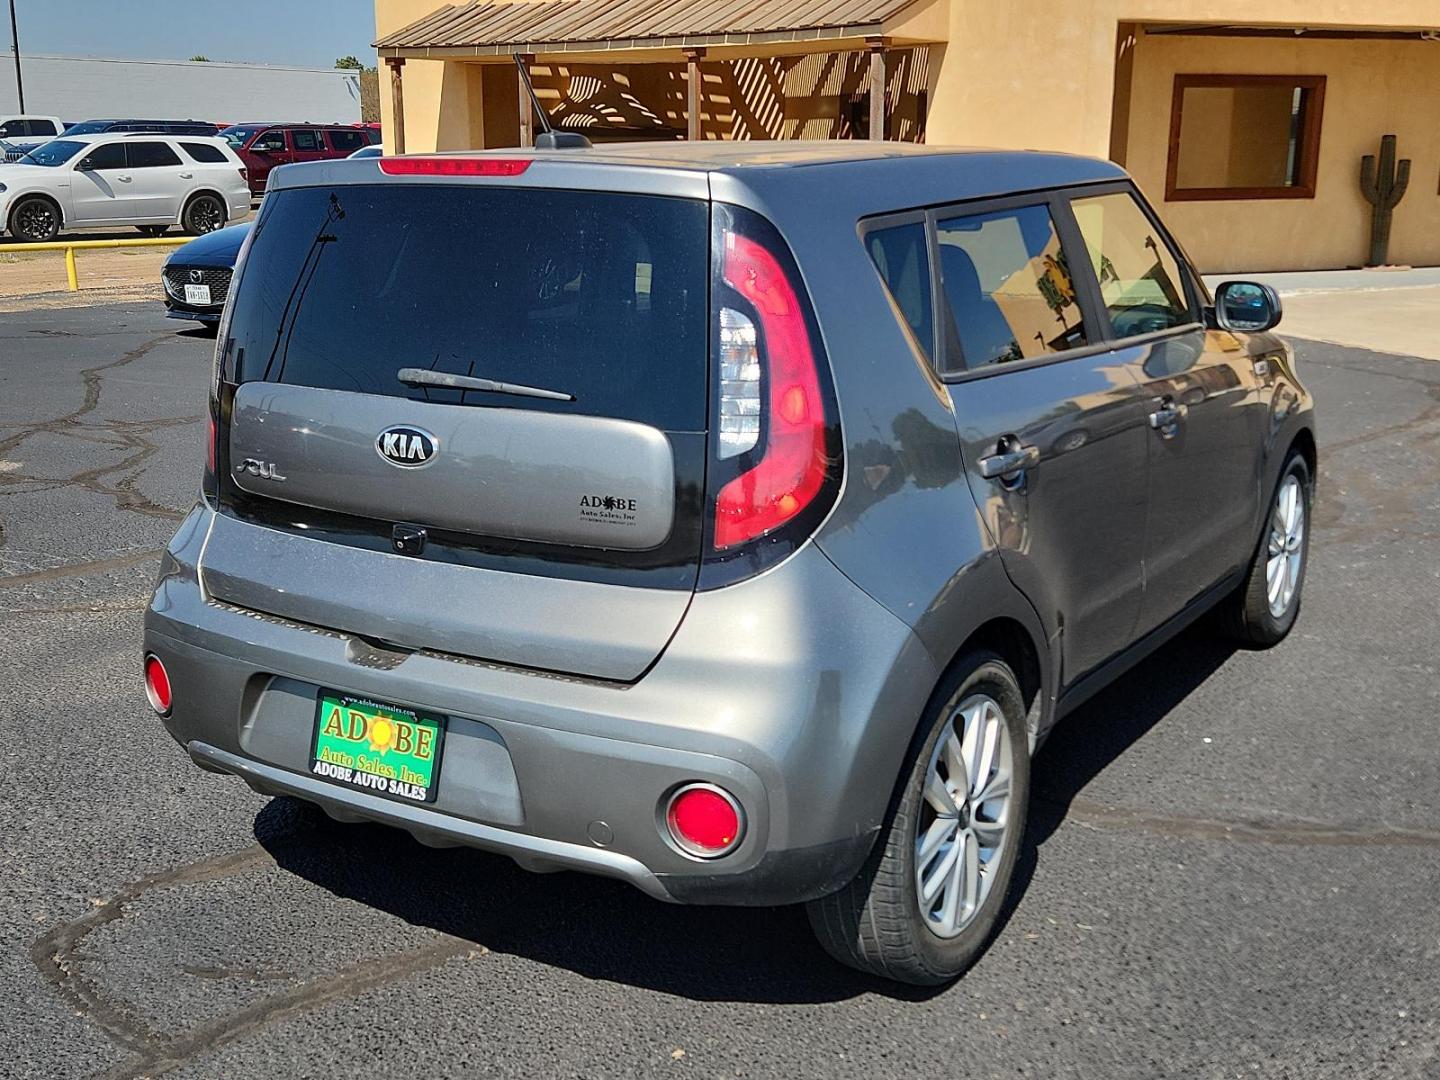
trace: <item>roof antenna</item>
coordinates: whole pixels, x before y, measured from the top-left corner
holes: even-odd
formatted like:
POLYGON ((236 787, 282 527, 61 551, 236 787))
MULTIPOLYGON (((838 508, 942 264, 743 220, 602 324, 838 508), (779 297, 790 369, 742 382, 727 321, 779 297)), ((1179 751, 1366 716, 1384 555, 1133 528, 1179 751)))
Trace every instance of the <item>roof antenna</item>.
POLYGON ((585 149, 591 146, 590 140, 580 132, 559 131, 555 130, 535 91, 527 68, 520 54, 514 52, 512 56, 516 64, 520 77, 529 96, 535 113, 538 117, 543 131, 535 137, 534 144, 537 149, 585 149))

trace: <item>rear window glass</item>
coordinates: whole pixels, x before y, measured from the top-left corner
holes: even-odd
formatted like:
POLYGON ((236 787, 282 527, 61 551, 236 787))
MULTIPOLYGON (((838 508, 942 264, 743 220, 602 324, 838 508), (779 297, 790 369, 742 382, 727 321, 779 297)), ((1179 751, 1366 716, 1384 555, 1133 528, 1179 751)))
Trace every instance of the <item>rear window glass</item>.
POLYGON ((352 151, 368 144, 363 132, 356 130, 332 130, 327 132, 327 136, 333 149, 347 151, 352 151))
POLYGON ((270 194, 237 288, 225 356, 227 377, 239 382, 258 379, 421 400, 619 417, 677 431, 705 429, 708 340, 708 210, 705 202, 661 197, 500 187, 399 184, 285 189, 270 194), (401 368, 421 368, 573 394, 573 401, 400 384, 396 376, 401 368))

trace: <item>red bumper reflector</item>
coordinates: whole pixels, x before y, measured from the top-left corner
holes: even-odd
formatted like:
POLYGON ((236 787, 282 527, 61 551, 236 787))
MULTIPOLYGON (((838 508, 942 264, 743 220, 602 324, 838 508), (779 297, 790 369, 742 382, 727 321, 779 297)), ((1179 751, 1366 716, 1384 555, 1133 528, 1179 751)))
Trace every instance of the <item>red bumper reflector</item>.
POLYGON ((432 157, 415 156, 411 157, 383 157, 379 159, 379 166, 382 172, 391 175, 486 176, 517 176, 525 172, 531 163, 531 159, 518 159, 438 156, 432 157))
POLYGON ((730 796, 715 786, 698 784, 683 788, 671 798, 666 814, 666 823, 672 838, 681 849, 696 856, 707 858, 723 855, 738 845, 742 830, 742 821, 738 803, 730 796))
POLYGON ((158 715, 165 716, 170 713, 172 704, 171 684, 166 670, 162 662, 152 654, 145 658, 144 673, 147 696, 152 707, 158 715))

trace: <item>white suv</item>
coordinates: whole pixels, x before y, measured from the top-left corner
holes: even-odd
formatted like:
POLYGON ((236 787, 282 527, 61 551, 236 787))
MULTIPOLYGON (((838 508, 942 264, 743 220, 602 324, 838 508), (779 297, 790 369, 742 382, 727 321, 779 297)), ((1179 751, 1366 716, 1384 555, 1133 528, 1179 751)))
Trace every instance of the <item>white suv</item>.
POLYGON ((212 231, 250 211, 250 195, 246 170, 224 140, 212 137, 131 133, 56 138, 36 148, 15 162, 0 165, 0 230, 17 240, 37 242, 53 241, 61 228, 137 226, 145 233, 159 234, 177 223, 193 236, 212 231))

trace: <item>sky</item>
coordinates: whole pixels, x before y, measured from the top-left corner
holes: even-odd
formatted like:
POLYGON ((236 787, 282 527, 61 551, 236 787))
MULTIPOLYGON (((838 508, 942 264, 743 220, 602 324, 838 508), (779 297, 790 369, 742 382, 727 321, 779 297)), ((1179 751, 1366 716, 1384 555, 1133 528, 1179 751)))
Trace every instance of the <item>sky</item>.
MULTIPOLYGON (((212 59, 308 67, 331 68, 338 57, 353 55, 374 67, 374 0, 96 0, 14 0, 22 52, 144 59, 187 59, 198 54, 212 59)), ((11 38, 6 5, 0 2, 0 48, 9 53, 11 38)))

